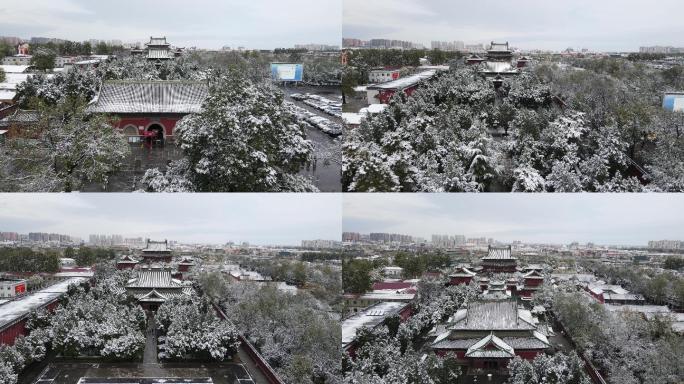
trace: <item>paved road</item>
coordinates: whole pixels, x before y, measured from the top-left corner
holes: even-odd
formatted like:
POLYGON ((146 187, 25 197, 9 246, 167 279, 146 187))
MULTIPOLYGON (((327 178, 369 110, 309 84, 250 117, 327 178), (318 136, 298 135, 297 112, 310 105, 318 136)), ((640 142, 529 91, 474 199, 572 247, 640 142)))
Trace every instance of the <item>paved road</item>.
POLYGON ((156 323, 153 317, 148 317, 147 321, 148 325, 146 332, 146 343, 143 358, 143 365, 158 365, 158 356, 157 345, 158 341, 157 336, 156 323))

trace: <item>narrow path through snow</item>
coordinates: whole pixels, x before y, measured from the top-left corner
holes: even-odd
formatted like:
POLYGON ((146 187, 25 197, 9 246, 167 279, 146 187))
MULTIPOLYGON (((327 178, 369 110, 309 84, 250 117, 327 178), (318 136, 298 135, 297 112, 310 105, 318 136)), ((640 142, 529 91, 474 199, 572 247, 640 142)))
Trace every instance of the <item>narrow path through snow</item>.
POLYGON ((143 364, 158 364, 157 343, 158 342, 157 337, 156 323, 153 316, 149 316, 147 320, 146 341, 143 359, 143 364))

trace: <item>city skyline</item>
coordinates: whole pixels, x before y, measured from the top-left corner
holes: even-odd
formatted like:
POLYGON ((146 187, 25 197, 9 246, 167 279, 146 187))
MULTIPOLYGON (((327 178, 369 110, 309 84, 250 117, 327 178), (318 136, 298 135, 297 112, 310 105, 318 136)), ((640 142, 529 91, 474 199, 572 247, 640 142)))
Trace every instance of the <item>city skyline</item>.
POLYGON ((202 0, 195 1, 191 7, 179 0, 167 0, 160 6, 159 2, 148 0, 139 1, 123 0, 116 2, 93 2, 85 0, 28 0, 1 5, 2 22, 1 35, 25 38, 36 37, 50 37, 76 41, 99 40, 121 40, 125 42, 146 42, 150 36, 166 36, 169 42, 176 46, 218 49, 224 46, 260 49, 288 48, 298 44, 315 43, 333 45, 339 45, 341 41, 340 29, 342 0, 288 0, 277 2, 258 0, 246 2, 232 0, 228 1, 202 0), (311 41, 313 35, 317 40, 311 41))
POLYGON ((24 233, 34 232, 63 233, 87 240, 90 234, 115 234, 127 237, 147 237, 153 239, 167 239, 187 243, 223 244, 229 241, 246 242, 256 245, 301 245, 301 240, 314 239, 339 239, 341 232, 341 196, 333 194, 269 194, 265 195, 247 194, 210 194, 178 195, 168 194, 156 195, 151 201, 148 194, 42 194, 38 197, 32 194, 10 194, 0 201, 0 222, 4 228, 0 230, 24 233))
POLYGON ((516 241, 535 244, 569 244, 574 242, 604 245, 646 246, 651 240, 680 240, 680 229, 684 222, 678 213, 684 209, 684 197, 655 194, 636 196, 629 194, 592 195, 588 194, 530 195, 491 194, 479 195, 458 194, 454 195, 425 194, 413 195, 378 194, 374 195, 345 195, 344 200, 343 231, 365 233, 377 232, 406 234, 429 240, 433 234, 464 235, 469 238, 488 237, 507 244, 516 241), (623 220, 626 213, 635 220, 623 220))
POLYGON ((550 2, 539 0, 524 0, 516 2, 501 2, 494 0, 486 0, 475 2, 453 2, 446 0, 409 0, 400 2, 396 0, 379 0, 371 2, 358 0, 344 0, 342 37, 363 39, 382 38, 413 41, 430 47, 430 41, 463 41, 468 44, 496 41, 509 41, 512 46, 524 49, 536 49, 560 51, 570 47, 578 49, 583 48, 598 51, 638 51, 640 46, 661 45, 681 46, 678 33, 681 29, 675 10, 681 8, 681 4, 674 0, 663 0, 656 6, 635 0, 620 1, 612 0, 597 2, 582 0, 570 2, 550 2))

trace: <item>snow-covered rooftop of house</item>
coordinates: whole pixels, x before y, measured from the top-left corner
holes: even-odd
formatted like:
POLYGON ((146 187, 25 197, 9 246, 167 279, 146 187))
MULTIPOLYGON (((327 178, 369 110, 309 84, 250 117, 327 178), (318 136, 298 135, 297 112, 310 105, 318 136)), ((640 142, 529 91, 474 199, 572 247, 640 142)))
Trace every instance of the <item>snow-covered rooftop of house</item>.
POLYGON ((230 270, 229 274, 234 277, 240 280, 253 281, 265 281, 271 278, 264 276, 258 272, 254 271, 248 271, 240 268, 238 269, 234 269, 230 270))
POLYGON ((603 298, 606 300, 623 300, 640 301, 644 301, 645 299, 642 295, 638 294, 627 293, 625 294, 607 293, 603 292, 603 298))
POLYGON ((92 270, 88 271, 68 271, 55 273, 53 276, 59 278, 83 277, 85 277, 90 278, 94 276, 94 272, 95 271, 92 270))
POLYGON ((356 113, 351 113, 343 112, 342 115, 343 122, 348 125, 360 125, 362 120, 364 116, 362 114, 356 113))
POLYGON ((458 268, 454 270, 455 271, 448 276, 452 277, 473 277, 477 274, 465 267, 458 267, 458 268))
POLYGON ((456 330, 487 330, 491 331, 502 330, 532 330, 536 329, 534 318, 529 310, 518 308, 517 302, 509 300, 498 300, 496 301, 482 301, 469 303, 468 308, 464 309, 458 310, 455 316, 456 320, 454 324, 449 328, 456 330))
POLYGON ((368 89, 389 89, 402 90, 408 88, 434 76, 438 72, 435 70, 427 70, 413 75, 401 78, 385 83, 368 86, 368 89))
POLYGON ((592 282, 597 280, 596 276, 592 274, 570 273, 555 273, 550 276, 556 279, 564 281, 568 281, 574 279, 581 282, 592 282))
POLYGON ((607 293, 610 294, 620 294, 624 295, 630 292, 623 288, 618 285, 609 285, 601 283, 597 283, 589 285, 588 289, 593 293, 598 295, 607 293))
POLYGON ((170 250, 166 241, 153 241, 149 240, 146 242, 146 246, 143 250, 143 252, 170 252, 170 250))
POLYGON ((9 101, 13 100, 16 95, 16 91, 14 90, 12 90, 0 89, 0 101, 9 101))
POLYGON ((18 73, 7 73, 5 77, 5 81, 0 84, 0 89, 16 89, 17 85, 26 81, 32 74, 18 73))
POLYGON ((150 41, 145 45, 150 46, 168 46, 169 44, 167 41, 166 37, 150 37, 150 41))
POLYGON ((28 65, 0 65, 0 69, 1 69, 7 74, 18 74, 26 72, 27 70, 30 66, 28 65))
POLYGON ((489 247, 488 250, 488 255, 482 259, 500 259, 498 260, 507 259, 515 259, 515 258, 511 256, 511 248, 509 247, 489 247))
POLYGON ((361 329, 362 327, 373 328, 382 323, 384 319, 400 312, 406 305, 405 303, 395 302, 381 302, 369 307, 362 311, 344 320, 341 325, 342 331, 342 346, 344 347, 353 341, 356 337, 357 330, 361 329))
POLYGON ((489 51, 500 52, 505 52, 510 51, 508 43, 498 43, 492 42, 490 46, 489 51))
POLYGON ((209 92, 207 83, 188 81, 108 81, 103 84, 98 95, 91 103, 87 110, 94 113, 174 113, 183 114, 200 112, 204 101, 209 92))
POLYGON ((415 293, 398 293, 396 290, 390 289, 388 290, 375 290, 364 294, 358 297, 359 299, 364 300, 377 300, 400 301, 405 301, 407 302, 413 300, 415 297, 415 293))
POLYGON ((515 352, 513 348, 498 337, 492 333, 476 343, 469 347, 466 353, 466 357, 479 358, 509 358, 514 356, 515 352), (493 345, 493 349, 489 347, 493 345))
POLYGON ((88 278, 80 277, 74 277, 55 284, 51 286, 34 293, 30 294, 23 298, 12 301, 4 305, 0 306, 0 329, 31 312, 39 308, 52 302, 60 297, 67 292, 69 286, 82 283, 88 278))
POLYGON ((128 288, 180 288, 182 285, 180 280, 173 279, 171 275, 171 271, 166 269, 153 269, 151 270, 139 270, 136 277, 130 280, 127 285, 128 288))

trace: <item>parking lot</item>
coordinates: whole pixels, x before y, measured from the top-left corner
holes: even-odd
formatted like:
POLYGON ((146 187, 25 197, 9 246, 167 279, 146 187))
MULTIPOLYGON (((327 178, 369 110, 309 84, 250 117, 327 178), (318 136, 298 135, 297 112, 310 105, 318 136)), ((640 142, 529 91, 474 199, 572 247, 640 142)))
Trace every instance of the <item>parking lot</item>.
POLYGON ((324 192, 341 192, 341 166, 342 162, 341 151, 341 131, 342 127, 341 110, 341 94, 339 86, 298 86, 296 87, 285 87, 281 88, 287 96, 285 100, 294 106, 308 113, 301 116, 312 116, 318 121, 323 121, 317 118, 328 120, 327 126, 339 129, 339 133, 325 133, 322 129, 303 118, 309 139, 314 143, 314 163, 307 169, 302 170, 301 174, 311 176, 319 189, 324 192), (327 113, 324 108, 316 108, 310 104, 320 104, 320 107, 328 107, 327 113), (296 95, 308 95, 316 96, 303 99, 296 95), (321 99, 329 100, 331 102, 320 102, 321 99), (305 100, 312 102, 306 104, 305 100), (339 109, 334 108, 339 105, 339 109))

